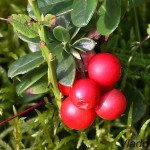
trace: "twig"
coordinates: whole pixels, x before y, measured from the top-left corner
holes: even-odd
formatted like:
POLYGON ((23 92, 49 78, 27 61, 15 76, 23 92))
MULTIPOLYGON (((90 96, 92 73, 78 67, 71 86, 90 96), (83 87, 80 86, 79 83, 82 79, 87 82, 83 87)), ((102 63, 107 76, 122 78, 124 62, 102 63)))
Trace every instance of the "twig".
POLYGON ((0 20, 4 21, 8 21, 8 19, 2 18, 0 16, 0 20))
POLYGON ((44 104, 46 102, 44 101, 43 101, 39 103, 31 107, 30 107, 27 109, 9 118, 1 122, 0 121, 0 125, 2 125, 14 119, 15 118, 16 118, 23 115, 24 114, 25 114, 38 107, 44 104))

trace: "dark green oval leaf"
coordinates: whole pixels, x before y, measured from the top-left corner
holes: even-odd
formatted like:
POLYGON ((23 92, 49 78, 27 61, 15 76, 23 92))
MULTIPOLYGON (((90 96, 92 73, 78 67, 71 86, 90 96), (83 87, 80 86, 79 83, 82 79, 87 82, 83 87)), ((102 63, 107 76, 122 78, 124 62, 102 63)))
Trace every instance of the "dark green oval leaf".
POLYGON ((21 78, 21 83, 18 84, 16 88, 16 91, 19 96, 21 94, 25 91, 35 83, 38 81, 44 76, 47 77, 45 76, 47 72, 47 66, 42 66, 39 68, 37 68, 29 72, 21 78))
POLYGON ((132 85, 129 85, 125 87, 124 93, 126 97, 127 103, 127 109, 125 113, 125 114, 126 115, 121 118, 126 121, 128 117, 128 115, 129 109, 131 104, 133 103, 133 109, 132 122, 135 123, 139 121, 143 116, 145 113, 146 109, 146 105, 144 103, 144 97, 142 93, 136 88, 131 86, 132 85))
POLYGON ((105 35, 107 35, 111 33, 116 29, 119 24, 121 16, 121 1, 119 0, 105 0, 101 7, 99 11, 100 12, 100 16, 98 21, 97 24, 97 30, 98 30, 100 34, 105 35))
POLYGON ((17 14, 19 15, 13 14, 10 18, 10 23, 13 25, 14 29, 25 36, 29 37, 30 38, 34 38, 38 36, 38 23, 34 22, 32 22, 30 17, 26 15, 22 14, 17 14))
POLYGON ((34 38, 30 38, 18 32, 17 33, 18 37, 22 40, 28 43, 39 43, 40 41, 40 37, 39 36, 34 38))
MULTIPOLYGON (((37 0, 38 4, 41 14, 45 14, 43 15, 50 14, 59 15, 67 13, 69 11, 71 11, 71 7, 73 2, 73 0, 54 0, 56 1, 52 0, 37 0)), ((30 5, 28 5, 27 10, 29 14, 31 17, 35 18, 35 17, 33 13, 30 5)))
POLYGON ((95 11, 97 4, 98 1, 96 0, 74 0, 72 8, 73 8, 73 11, 71 13, 71 17, 73 24, 77 26, 78 27, 82 27, 87 25, 91 19, 95 11))
POLYGON ((93 50, 96 44, 97 43, 93 40, 89 38, 83 38, 76 41, 76 42, 72 44, 73 47, 79 50, 84 51, 89 51, 93 50))
POLYGON ((56 70, 58 79, 61 84, 68 86, 72 86, 72 85, 74 81, 75 76, 76 68, 75 60, 74 60, 73 56, 64 51, 58 56, 57 57, 57 66, 56 70))
POLYGON ((71 17, 70 13, 66 14, 61 16, 59 16, 56 18, 56 22, 55 26, 52 26, 52 28, 53 30, 53 27, 60 26, 64 27, 66 30, 67 28, 67 30, 69 33, 72 39, 72 36, 76 36, 75 35, 77 31, 78 30, 80 30, 72 23, 71 18, 71 17))
POLYGON ((47 76, 44 76, 34 84, 27 89, 26 92, 26 93, 35 94, 41 94, 45 93, 49 91, 48 85, 48 81, 47 76))
POLYGON ((54 28, 53 33, 55 37, 58 41, 64 42, 68 42, 70 39, 70 35, 68 31, 63 27, 59 26, 58 26, 54 28))
POLYGON ((24 74, 33 69, 37 67, 43 63, 44 63, 44 60, 42 55, 40 51, 35 52, 33 54, 33 52, 26 55, 20 58, 12 64, 8 71, 8 77, 11 77, 12 78, 20 74, 24 74))
POLYGON ((47 44, 48 47, 51 52, 56 56, 60 54, 64 49, 63 50, 64 46, 64 45, 58 42, 55 42, 47 44))

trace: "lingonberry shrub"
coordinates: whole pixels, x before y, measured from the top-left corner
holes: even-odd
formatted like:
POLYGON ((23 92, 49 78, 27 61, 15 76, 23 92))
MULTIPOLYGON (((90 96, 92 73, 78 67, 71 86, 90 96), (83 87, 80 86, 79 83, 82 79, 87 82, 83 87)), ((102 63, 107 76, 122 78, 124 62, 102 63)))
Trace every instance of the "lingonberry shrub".
MULTIPOLYGON (((139 10, 143 10, 145 16, 147 7, 146 3, 142 5, 142 0, 129 1, 125 0, 59 0, 28 0, 28 5, 26 14, 18 14, 20 5, 10 5, 11 9, 6 9, 6 14, 2 6, 0 18, 5 20, 13 26, 15 32, 7 31, 7 25, 1 26, 5 30, 0 33, 1 50, 0 55, 0 61, 1 65, 0 70, 1 85, 6 87, 0 88, 0 96, 2 100, 0 106, 0 114, 2 117, 10 115, 5 106, 10 106, 14 102, 17 106, 18 110, 22 110, 24 107, 32 105, 40 100, 44 98, 43 102, 36 105, 31 109, 37 108, 40 105, 46 103, 47 108, 41 108, 41 113, 37 110, 38 116, 34 114, 27 116, 30 118, 23 121, 23 118, 16 119, 12 125, 16 128, 13 133, 15 141, 11 140, 6 127, 0 129, 2 137, 0 144, 2 148, 15 149, 32 149, 37 146, 40 149, 102 149, 117 149, 116 144, 121 145, 119 138, 123 137, 124 142, 130 140, 132 133, 131 127, 133 122, 139 121, 144 114, 146 109, 144 97, 136 88, 136 84, 140 88, 146 97, 149 97, 148 84, 149 59, 147 54, 148 46, 145 42, 149 39, 150 31, 150 27, 148 27, 146 38, 142 36, 146 34, 143 30, 148 21, 143 13, 135 13, 139 10), (101 118, 109 120, 117 119, 124 112, 126 105, 125 98, 121 92, 113 87, 117 81, 121 79, 121 65, 119 59, 123 60, 123 66, 128 70, 124 72, 123 80, 116 85, 124 91, 128 100, 128 110, 132 101, 134 104, 129 114, 128 124, 121 121, 127 117, 128 112, 121 118, 113 122, 102 120, 101 118), (80 78, 88 78, 93 81, 92 84, 88 82, 78 86, 74 86, 76 70, 77 68, 81 74, 80 78), (22 47, 22 43, 11 34, 14 33, 27 43, 29 49, 22 47), (62 120, 69 128, 79 130, 88 129, 82 132, 71 131, 62 126, 62 120), (5 17, 12 10, 17 12, 17 14, 13 14, 7 19, 1 18, 4 13, 5 17), (101 117, 96 119, 94 126, 90 128, 95 118, 95 113, 101 117), (9 67, 8 77, 14 79, 6 81, 6 72, 9 67), (14 85, 16 85, 16 92, 21 97, 16 97, 14 85), (112 34, 112 32, 119 26, 119 30, 112 34), (76 90, 71 95, 71 87, 76 90), (65 101, 62 95, 69 96, 65 101), (95 84, 99 84, 100 90, 96 88, 95 84), (31 132, 26 132, 29 125, 31 132), (8 33, 8 41, 4 36, 8 33), (127 129, 121 131, 122 127, 127 127, 127 129), (9 140, 11 146, 6 146, 9 140), (16 60, 11 66, 12 59, 16 60), (80 68, 78 61, 82 62, 80 68), (98 54, 93 54, 93 49, 98 54), (78 89, 80 95, 82 99, 78 96, 78 89), (125 15, 127 9, 129 14, 125 15), (127 17, 123 21, 123 16, 127 17), (13 86, 12 81, 16 81, 13 86), (8 139, 6 143, 2 141, 8 139), (144 38, 143 43, 140 39, 144 38), (62 115, 60 120, 59 113, 62 115), (130 80, 133 85, 130 86, 130 80), (140 24, 144 22, 144 26, 140 24), (7 44, 11 45, 7 48, 7 44), (125 25, 124 21, 128 22, 125 25), (121 20, 121 27, 119 25, 121 20), (130 9, 132 14, 130 15, 130 9), (92 87, 95 87, 94 91, 92 87), (113 130, 119 128, 119 130, 113 130), (20 56, 24 57, 18 58, 20 56)), ((148 122, 140 130, 140 136, 134 138, 141 139, 148 122)), ((1 123, 0 125, 31 110, 29 109, 1 123)), ((123 149, 130 149, 126 147, 123 149)))

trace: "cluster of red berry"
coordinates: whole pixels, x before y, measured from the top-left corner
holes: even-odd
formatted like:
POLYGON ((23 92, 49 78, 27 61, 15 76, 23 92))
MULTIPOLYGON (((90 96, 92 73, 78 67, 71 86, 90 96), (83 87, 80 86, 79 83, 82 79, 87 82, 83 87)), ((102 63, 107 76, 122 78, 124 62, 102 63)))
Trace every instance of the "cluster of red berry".
POLYGON ((82 56, 85 67, 85 71, 87 67, 88 77, 77 80, 74 82, 73 87, 67 87, 60 84, 59 85, 60 90, 64 95, 68 96, 62 103, 62 105, 60 111, 61 118, 65 125, 72 129, 80 130, 84 129, 88 127, 94 122, 96 115, 96 114, 100 117, 107 120, 113 120, 121 116, 121 114, 125 111, 126 107, 126 99, 122 92, 119 90, 114 88, 114 84, 120 79, 121 75, 121 64, 119 60, 115 55, 108 53, 97 53, 99 54, 91 53, 86 53, 80 56, 82 56))

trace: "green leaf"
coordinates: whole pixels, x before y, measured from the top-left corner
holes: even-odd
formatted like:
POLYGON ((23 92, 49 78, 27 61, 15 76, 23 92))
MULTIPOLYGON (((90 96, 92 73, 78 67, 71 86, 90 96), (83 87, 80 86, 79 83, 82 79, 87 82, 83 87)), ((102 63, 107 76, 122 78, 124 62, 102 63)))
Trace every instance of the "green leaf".
POLYGON ((48 47, 52 53, 56 56, 60 54, 64 49, 63 50, 64 46, 64 45, 58 42, 55 42, 47 44, 48 47))
POLYGON ((120 21, 121 15, 121 1, 119 0, 105 0, 101 7, 99 11, 100 12, 100 16, 97 23, 97 30, 98 30, 100 34, 105 35, 107 35, 113 32, 118 26, 120 21))
POLYGON ((17 14, 19 15, 13 14, 10 18, 10 23, 13 25, 14 29, 25 36, 27 36, 29 38, 34 38, 38 36, 38 27, 39 27, 37 22, 34 22, 30 20, 32 19, 28 16, 23 14, 17 14))
POLYGON ((144 136, 146 132, 146 128, 148 127, 148 124, 150 124, 150 119, 148 119, 142 126, 140 130, 140 132, 138 138, 139 141, 143 139, 144 139, 145 136, 144 136))
POLYGON ((57 17, 56 20, 56 25, 55 23, 54 27, 61 26, 67 29, 70 24, 71 20, 70 13, 63 15, 57 17))
POLYGON ((79 30, 81 28, 78 28, 73 24, 71 20, 71 16, 70 13, 63 15, 57 17, 56 20, 56 24, 53 26, 52 27, 53 30, 53 27, 61 26, 65 28, 65 30, 66 28, 69 33, 72 39, 73 37, 71 36, 75 36, 79 30))
POLYGON ((46 75, 47 71, 47 66, 42 66, 39 68, 37 68, 29 72, 21 78, 21 82, 17 85, 16 90, 17 94, 19 95, 21 94, 29 88, 38 81, 44 76, 46 75))
POLYGON ((70 35, 68 31, 63 27, 59 26, 58 26, 54 28, 53 33, 55 37, 58 41, 64 42, 68 42, 70 39, 70 35))
POLYGON ((84 51, 89 51, 93 50, 96 44, 97 43, 93 40, 89 38, 82 38, 78 40, 72 44, 73 47, 79 50, 84 51))
POLYGON ((18 37, 22 40, 28 43, 38 43, 36 44, 40 43, 40 37, 30 38, 18 32, 17 33, 18 37))
POLYGON ((53 25, 55 25, 56 21, 56 16, 55 16, 51 14, 46 14, 46 16, 44 18, 44 25, 50 27, 53 25))
POLYGON ((22 102, 25 103, 31 102, 41 98, 43 98, 43 94, 34 94, 26 93, 26 92, 22 94, 22 102))
MULTIPOLYGON (((70 11, 71 11, 71 7, 73 2, 73 0, 54 0, 56 1, 52 0, 37 0, 38 4, 41 14, 47 15, 45 14, 51 14, 59 16, 59 15, 64 14, 70 11)), ((34 13, 33 15, 32 9, 30 5, 28 5, 27 10, 30 16, 34 18, 35 18, 34 13)))
POLYGON ((20 58, 12 64, 8 71, 8 77, 11 77, 12 78, 20 74, 24 74, 37 67, 43 63, 44 63, 44 60, 40 51, 36 51, 38 52, 30 53, 20 58))
POLYGON ((58 56, 57 57, 57 66, 56 70, 58 79, 61 84, 68 86, 72 86, 72 85, 74 81, 75 76, 76 68, 75 60, 74 60, 73 56, 64 51, 58 56))
POLYGON ((28 88, 26 92, 32 94, 41 94, 45 93, 49 91, 48 85, 48 81, 47 76, 44 76, 34 84, 28 88))
POLYGON ((87 25, 91 19, 95 11, 97 4, 98 1, 96 0, 74 0, 73 5, 72 4, 73 11, 71 11, 71 17, 73 24, 77 26, 78 27, 82 27, 87 25))
POLYGON ((80 53, 76 50, 72 48, 70 51, 73 56, 77 59, 81 60, 81 58, 80 53))
POLYGON ((129 86, 126 86, 124 92, 123 92, 126 97, 127 103, 127 109, 125 113, 125 117, 124 115, 122 118, 126 123, 127 118, 129 117, 127 116, 129 111, 130 106, 133 102, 133 112, 132 119, 132 123, 136 123, 137 122, 142 118, 145 113, 146 109, 146 106, 144 102, 145 100, 143 94, 136 88, 131 86, 131 85, 127 85, 129 86))

